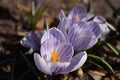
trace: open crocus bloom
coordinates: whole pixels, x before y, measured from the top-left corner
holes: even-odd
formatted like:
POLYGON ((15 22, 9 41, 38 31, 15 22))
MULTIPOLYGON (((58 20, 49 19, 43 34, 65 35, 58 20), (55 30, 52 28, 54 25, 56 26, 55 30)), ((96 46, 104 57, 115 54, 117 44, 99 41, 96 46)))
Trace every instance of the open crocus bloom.
MULTIPOLYGON (((79 21, 81 22, 77 22, 72 25, 71 26, 68 30, 64 29, 66 28, 62 26, 66 24, 67 23, 63 22, 64 23, 58 25, 58 28, 65 34, 66 38, 73 46, 76 52, 77 51, 86 50, 92 47, 96 44, 98 40, 101 35, 100 27, 99 26, 96 22, 92 21, 87 22, 87 23, 84 21, 79 21)), ((62 20, 64 21, 66 19, 62 20)))
POLYGON ((20 41, 21 45, 23 45, 23 46, 31 49, 26 53, 29 54, 30 54, 34 52, 35 50, 39 50, 40 48, 40 41, 43 34, 42 32, 38 32, 36 33, 31 31, 27 33, 24 38, 20 41))
POLYGON ((79 53, 73 57, 74 53, 74 50, 71 44, 69 43, 67 43, 66 39, 62 32, 56 28, 52 28, 48 30, 43 36, 41 40, 41 55, 37 53, 34 54, 34 60, 36 65, 38 69, 44 73, 49 75, 58 74, 62 74, 71 72, 77 69, 82 66, 85 62, 87 58, 87 55, 85 51, 79 53))
POLYGON ((99 24, 101 23, 95 20, 93 20, 94 16, 93 14, 89 13, 86 12, 83 7, 77 6, 78 7, 74 7, 68 15, 68 16, 67 18, 62 10, 61 10, 59 15, 60 21, 59 26, 58 24, 58 29, 60 29, 64 34, 66 38, 73 46, 76 52, 77 51, 86 50, 94 46, 97 42, 101 35, 100 25, 99 24))
MULTIPOLYGON (((106 36, 110 31, 106 23, 106 21, 103 17, 99 16, 95 16, 95 15, 91 13, 87 13, 84 8, 80 6, 77 6, 73 8, 68 15, 68 17, 66 16, 65 15, 63 10, 60 11, 59 16, 60 22, 58 26, 58 28, 63 30, 64 29, 60 27, 65 27, 64 34, 66 29, 67 32, 69 29, 74 23, 82 21, 87 22, 85 23, 92 22, 96 22, 94 26, 94 30, 97 28, 98 31, 98 28, 97 27, 100 27, 100 31, 99 32, 101 31, 101 35, 102 37, 106 37, 106 36), (97 24, 99 25, 96 25, 97 24)), ((92 29, 92 26, 91 27, 92 29)))
POLYGON ((73 8, 68 15, 68 17, 66 16, 65 15, 63 10, 60 11, 59 16, 60 21, 61 21, 60 24, 62 24, 63 21, 62 20, 64 20, 65 23, 67 23, 63 26, 67 28, 65 29, 69 29, 75 22, 83 21, 87 21, 94 17, 94 15, 90 13, 87 13, 84 8, 80 6, 77 6, 73 8))

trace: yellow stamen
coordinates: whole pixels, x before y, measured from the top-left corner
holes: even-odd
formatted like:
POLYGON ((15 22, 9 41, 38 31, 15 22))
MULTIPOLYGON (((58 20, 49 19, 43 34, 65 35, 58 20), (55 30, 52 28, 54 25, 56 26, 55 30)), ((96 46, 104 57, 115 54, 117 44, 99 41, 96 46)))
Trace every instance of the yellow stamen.
POLYGON ((75 18, 76 22, 79 22, 80 20, 80 18, 76 16, 75 18))
POLYGON ((51 52, 52 60, 52 62, 55 62, 60 61, 60 57, 58 57, 58 52, 53 52, 55 51, 51 52))

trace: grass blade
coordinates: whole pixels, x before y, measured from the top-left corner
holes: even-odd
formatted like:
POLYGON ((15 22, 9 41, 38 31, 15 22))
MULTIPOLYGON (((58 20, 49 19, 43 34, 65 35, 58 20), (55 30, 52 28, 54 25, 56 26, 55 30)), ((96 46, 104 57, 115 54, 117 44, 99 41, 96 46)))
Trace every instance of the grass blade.
POLYGON ((105 60, 100 57, 95 55, 89 54, 88 57, 90 57, 94 59, 98 60, 105 64, 111 71, 114 75, 115 73, 113 69, 109 64, 109 63, 105 61, 105 60))

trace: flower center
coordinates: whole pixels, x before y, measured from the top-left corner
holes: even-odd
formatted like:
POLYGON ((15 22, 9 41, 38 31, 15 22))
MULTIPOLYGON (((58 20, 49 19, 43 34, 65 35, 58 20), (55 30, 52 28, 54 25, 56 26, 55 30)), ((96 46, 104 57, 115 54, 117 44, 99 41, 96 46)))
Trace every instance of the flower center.
POLYGON ((53 52, 55 51, 51 52, 52 60, 52 62, 55 62, 60 61, 60 57, 58 56, 58 52, 53 52))
POLYGON ((80 20, 80 19, 77 15, 75 18, 76 23, 77 22, 81 21, 80 20))

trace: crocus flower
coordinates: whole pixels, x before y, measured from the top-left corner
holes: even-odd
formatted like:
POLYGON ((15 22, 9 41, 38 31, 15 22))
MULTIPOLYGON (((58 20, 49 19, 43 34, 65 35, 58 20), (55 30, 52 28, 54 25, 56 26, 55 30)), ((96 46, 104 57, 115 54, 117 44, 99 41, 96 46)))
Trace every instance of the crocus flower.
POLYGON ((91 22, 87 23, 82 21, 81 22, 75 23, 72 25, 68 31, 67 36, 68 40, 73 46, 76 52, 77 51, 85 50, 89 49, 95 45, 98 41, 98 39, 100 35, 100 30, 98 26, 100 26, 95 22, 91 22))
MULTIPOLYGON (((63 24, 62 25, 64 26, 58 26, 59 29, 61 29, 61 27, 65 27, 66 30, 68 30, 73 24, 77 22, 84 21, 87 23, 91 21, 92 23, 92 21, 95 22, 97 22, 94 24, 96 25, 96 23, 98 24, 100 28, 101 32, 100 30, 101 34, 102 37, 106 37, 106 36, 110 31, 108 27, 107 26, 106 21, 103 17, 99 16, 95 16, 95 15, 91 13, 87 13, 84 8, 80 6, 77 6, 73 8, 68 15, 68 17, 66 16, 65 15, 63 10, 60 11, 59 16, 60 21, 59 25, 63 24)), ((98 26, 95 27, 94 25, 95 28, 98 27, 98 26)), ((65 34, 65 29, 64 32, 65 34)))
POLYGON ((36 33, 32 31, 31 31, 27 33, 26 33, 25 37, 20 41, 21 45, 23 45, 23 46, 31 49, 27 52, 27 54, 31 54, 32 53, 36 50, 39 50, 40 48, 40 44, 41 38, 43 34, 42 32, 38 32, 36 33))
POLYGON ((63 26, 67 27, 65 28, 68 29, 76 22, 83 21, 87 21, 91 19, 93 16, 94 18, 94 15, 90 13, 87 13, 84 8, 80 6, 77 6, 73 8, 68 15, 68 17, 66 16, 65 15, 63 10, 60 11, 59 16, 60 21, 62 21, 64 18, 66 20, 66 24, 63 26))
POLYGON ((61 31, 56 28, 52 28, 50 29, 42 36, 41 43, 41 51, 40 49, 41 54, 36 53, 34 54, 34 58, 35 64, 39 70, 46 74, 50 75, 57 74, 62 74, 71 72, 76 70, 84 64, 87 58, 87 55, 85 51, 81 52, 74 56, 73 57, 74 53, 74 50, 71 44, 67 42, 67 41, 64 35, 61 31))

